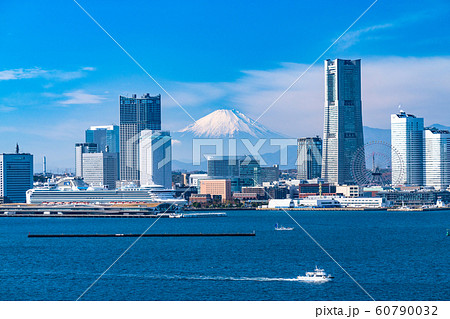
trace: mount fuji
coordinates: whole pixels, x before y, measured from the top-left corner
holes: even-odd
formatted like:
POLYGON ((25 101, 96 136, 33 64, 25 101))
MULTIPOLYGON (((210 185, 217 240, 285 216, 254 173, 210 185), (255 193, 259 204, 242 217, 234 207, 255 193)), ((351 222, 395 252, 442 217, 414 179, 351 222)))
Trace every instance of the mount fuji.
POLYGON ((220 138, 224 137, 229 138, 241 138, 245 137, 262 138, 287 137, 279 133, 269 130, 264 126, 256 122, 237 110, 235 109, 219 109, 203 117, 180 131, 180 133, 188 133, 195 137, 206 138, 220 138))
MULTIPOLYGON (((269 144, 271 139, 284 139, 289 137, 271 130, 250 118, 236 109, 219 109, 199 119, 194 123, 184 128, 177 132, 172 132, 173 156, 173 169, 201 170, 206 168, 205 163, 198 167, 192 167, 194 140, 198 139, 198 143, 202 144, 200 157, 204 160, 204 155, 221 153, 215 146, 205 145, 209 143, 218 143, 223 146, 221 151, 223 155, 252 155, 246 145, 254 146, 258 145, 257 149, 268 166, 279 162, 279 146, 269 144), (233 148, 234 144, 229 141, 235 140, 235 149, 230 154, 230 147, 233 148), (208 143, 203 140, 210 140, 208 143)), ((292 147, 289 147, 289 152, 293 154, 296 153, 292 147)))

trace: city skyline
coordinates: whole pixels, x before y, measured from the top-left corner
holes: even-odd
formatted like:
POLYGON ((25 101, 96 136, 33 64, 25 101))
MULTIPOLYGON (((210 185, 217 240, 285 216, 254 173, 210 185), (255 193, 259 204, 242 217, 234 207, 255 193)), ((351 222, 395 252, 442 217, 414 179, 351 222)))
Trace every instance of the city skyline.
MULTIPOLYGON (((353 21, 368 4, 354 1, 344 9, 330 1, 324 10, 322 4, 280 3, 280 8, 271 13, 275 22, 282 23, 279 28, 272 28, 254 14, 248 22, 238 18, 253 11, 263 14, 266 8, 240 4, 241 12, 235 14, 239 25, 230 25, 224 30, 217 15, 227 15, 228 10, 216 10, 220 4, 188 7, 182 3, 172 6, 173 12, 158 3, 167 21, 155 30, 162 17, 155 17, 156 21, 137 19, 138 24, 113 27, 116 15, 141 14, 147 10, 125 10, 119 2, 113 2, 105 9, 101 4, 81 3, 196 119, 218 108, 236 108, 256 119, 264 109, 353 21), (199 20, 203 33, 184 20, 183 14, 192 10, 203 14, 199 20), (313 19, 305 15, 298 20, 296 12, 321 12, 321 19, 313 19), (263 29, 264 35, 277 40, 268 48, 260 34, 263 29), (225 35, 219 40, 211 35, 219 30, 225 35), (339 21, 330 22, 337 11, 341 14, 339 21), (191 26, 178 35, 180 24, 191 26), (182 44, 184 58, 175 54, 182 44), (245 35, 237 32, 244 26, 249 30, 245 35), (145 35, 150 35, 154 41, 145 41, 145 35), (149 50, 156 43, 160 50, 149 50)), ((0 111, 4 120, 0 128, 2 139, 0 146, 6 153, 10 148, 8 141, 19 142, 26 151, 36 155, 36 168, 42 168, 42 156, 47 155, 49 170, 73 167, 70 146, 83 139, 82 130, 92 125, 118 124, 117 96, 127 94, 149 92, 153 95, 162 94, 163 118, 167 130, 176 131, 192 123, 191 119, 163 92, 73 3, 58 4, 51 2, 53 11, 36 10, 36 16, 29 16, 13 2, 2 3, 4 45, 17 48, 16 52, 3 51, 4 60, 8 61, 0 71, 1 90, 0 111), (24 43, 37 47, 30 55, 24 47, 24 43), (76 22, 77 28, 70 27, 67 21, 76 22), (42 26, 36 21, 47 21, 42 26), (27 21, 23 26, 17 21, 27 21), (51 144, 57 150, 49 150, 51 144)), ((447 88, 450 82, 449 76, 441 71, 450 65, 445 29, 449 22, 445 18, 450 8, 445 1, 434 1, 423 10, 421 3, 400 1, 394 4, 378 3, 322 58, 364 59, 362 89, 364 97, 364 124, 371 127, 389 128, 389 114, 396 112, 398 103, 410 113, 421 114, 424 107, 430 110, 426 125, 437 123, 450 126, 440 115, 444 112, 449 95, 447 88), (410 41, 411 32, 417 36, 417 41, 410 41)), ((259 122, 293 138, 322 134, 323 77, 322 66, 318 62, 259 122)), ((29 2, 31 9, 39 5, 29 2)))

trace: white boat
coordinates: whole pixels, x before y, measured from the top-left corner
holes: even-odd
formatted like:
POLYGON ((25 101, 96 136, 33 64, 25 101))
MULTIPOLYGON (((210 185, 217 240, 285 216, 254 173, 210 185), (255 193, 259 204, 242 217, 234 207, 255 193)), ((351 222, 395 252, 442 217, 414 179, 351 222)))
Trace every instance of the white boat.
POLYGON ((169 218, 182 218, 183 216, 182 214, 172 213, 170 213, 169 216, 169 218))
POLYGON ((286 227, 276 224, 275 226, 275 230, 280 231, 289 231, 294 230, 294 227, 286 227))
POLYGON ((333 277, 325 272, 324 269, 319 269, 316 265, 314 272, 306 272, 305 276, 299 276, 298 275, 297 280, 301 281, 312 282, 326 282, 330 281, 335 277, 333 277))

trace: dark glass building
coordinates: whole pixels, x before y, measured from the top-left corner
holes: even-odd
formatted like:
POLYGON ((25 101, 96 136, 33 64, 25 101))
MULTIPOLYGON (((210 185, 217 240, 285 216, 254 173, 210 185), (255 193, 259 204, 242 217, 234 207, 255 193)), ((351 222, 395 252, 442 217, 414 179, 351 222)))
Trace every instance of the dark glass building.
POLYGON ((126 181, 135 181, 138 183, 140 179, 139 168, 139 135, 142 130, 161 130, 161 95, 151 96, 147 93, 138 99, 135 94, 131 98, 120 96, 120 179, 126 181))
POLYGON ((322 139, 317 136, 315 137, 299 138, 297 141, 297 169, 298 179, 303 180, 308 180, 322 177, 321 176, 322 162, 322 139))

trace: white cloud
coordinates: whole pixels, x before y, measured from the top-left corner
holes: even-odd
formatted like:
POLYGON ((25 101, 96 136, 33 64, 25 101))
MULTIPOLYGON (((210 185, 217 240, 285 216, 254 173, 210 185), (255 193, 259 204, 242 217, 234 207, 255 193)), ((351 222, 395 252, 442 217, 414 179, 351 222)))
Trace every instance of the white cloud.
POLYGON ((343 50, 347 49, 355 44, 361 40, 365 37, 367 38, 368 37, 375 32, 378 31, 394 27, 394 24, 388 23, 384 24, 375 25, 360 29, 354 31, 350 31, 345 34, 340 40, 337 44, 339 48, 339 49, 343 50))
MULTIPOLYGON (((364 125, 389 129, 390 121, 390 114, 396 112, 400 103, 406 111, 425 118, 425 124, 439 123, 449 125, 448 101, 450 100, 450 73, 443 71, 450 68, 450 57, 415 58, 411 57, 362 58, 362 92, 364 125)), ((221 108, 229 104, 255 119, 309 66, 303 64, 285 63, 280 68, 269 70, 252 70, 244 71, 242 76, 234 82, 222 83, 178 83, 171 92, 177 98, 179 91, 186 94, 180 102, 184 100, 198 103, 195 108, 182 104, 189 112, 195 112, 198 117, 204 116, 213 108, 221 108), (190 91, 185 88, 197 87, 199 90, 190 91), (210 94, 215 92, 221 94, 210 94)), ((258 121, 272 129, 293 137, 322 134, 323 122, 324 88, 324 76, 323 65, 319 64, 312 68, 258 121)), ((175 116, 166 117, 169 123, 175 116)), ((184 112, 175 108, 172 112, 184 112)), ((186 125, 191 123, 186 117, 186 125)))
POLYGON ((63 96, 67 97, 67 99, 63 101, 59 102, 64 105, 81 104, 96 104, 100 103, 106 99, 102 96, 86 93, 82 90, 78 90, 76 91, 65 93, 63 93, 63 96))
POLYGON ((0 80, 17 80, 24 79, 41 78, 49 80, 60 80, 65 81, 83 77, 87 73, 84 71, 93 71, 96 69, 92 67, 84 67, 80 69, 75 71, 51 70, 47 70, 40 68, 32 68, 26 69, 22 68, 0 71, 0 80))
POLYGON ((0 126, 0 132, 18 132, 18 129, 16 127, 0 126))
POLYGON ((7 113, 13 111, 14 111, 18 108, 4 105, 0 105, 0 112, 7 113))

